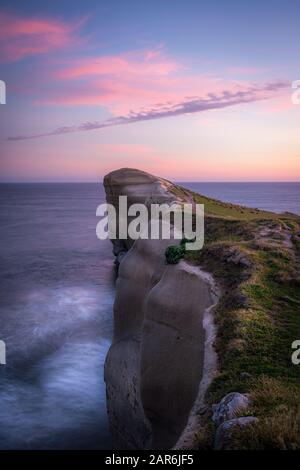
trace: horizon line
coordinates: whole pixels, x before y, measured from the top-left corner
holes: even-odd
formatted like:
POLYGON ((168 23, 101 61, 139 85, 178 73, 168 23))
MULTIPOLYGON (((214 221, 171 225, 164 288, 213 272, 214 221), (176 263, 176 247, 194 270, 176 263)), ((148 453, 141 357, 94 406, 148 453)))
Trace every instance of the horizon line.
MULTIPOLYGON (((225 183, 230 184, 240 184, 242 183, 247 184, 251 183, 252 184, 260 184, 258 183, 265 184, 285 183, 289 183, 293 184, 296 183, 300 183, 300 181, 281 180, 263 181, 257 181, 253 180, 245 181, 240 180, 228 181, 224 180, 220 181, 216 181, 210 180, 211 181, 191 180, 179 180, 167 180, 173 183, 188 183, 223 184, 225 183)), ((0 180, 0 184, 96 184, 103 183, 103 180, 83 181, 76 180, 74 181, 56 181, 54 180, 48 181, 2 181, 0 180)), ((168 179, 166 178, 160 177, 163 179, 168 179)))

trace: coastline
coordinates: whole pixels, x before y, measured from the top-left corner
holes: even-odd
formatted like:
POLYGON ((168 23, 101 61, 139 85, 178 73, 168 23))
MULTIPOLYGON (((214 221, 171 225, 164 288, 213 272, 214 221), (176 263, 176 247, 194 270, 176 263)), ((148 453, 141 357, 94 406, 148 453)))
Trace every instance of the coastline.
MULTIPOLYGON (((173 266, 165 265, 164 254, 168 244, 165 240, 143 240, 114 242, 114 253, 117 257, 121 255, 115 305, 115 338, 107 358, 105 368, 109 413, 115 449, 177 449, 226 448, 244 448, 245 436, 255 427, 258 439, 265 439, 264 423, 273 418, 268 416, 268 410, 254 397, 267 387, 273 387, 274 379, 268 375, 269 364, 259 364, 261 353, 261 333, 256 333, 256 316, 260 315, 259 325, 266 337, 268 352, 266 361, 272 362, 272 343, 268 343, 268 334, 281 335, 281 326, 275 327, 269 311, 269 303, 261 303, 252 285, 259 276, 266 285, 266 296, 273 296, 269 278, 265 277, 266 261, 280 251, 291 260, 289 267, 292 285, 296 286, 299 263, 297 252, 299 217, 293 214, 279 214, 215 200, 135 169, 121 169, 114 172, 104 180, 109 202, 116 202, 118 195, 127 195, 130 202, 193 202, 204 204, 206 209, 206 241, 203 250, 185 253, 184 260, 173 266), (222 422, 212 419, 213 411, 231 399, 237 403, 235 409, 230 405, 225 424, 246 427, 233 438, 234 432, 228 429, 224 435, 222 422), (189 332, 183 346, 193 350, 194 344, 202 347, 202 358, 197 354, 180 364, 186 353, 173 348, 174 331, 179 339, 190 327, 193 331, 192 336, 189 332), (217 286, 218 295, 209 300, 212 286, 217 286), (192 287, 196 276, 198 288, 192 287), (191 390, 186 396, 180 390, 191 390), (126 370, 126 381, 124 381, 124 366, 126 370), (201 327, 196 326, 200 318, 201 327), (180 403, 175 401, 181 396, 180 403)), ((276 384, 286 384, 286 393, 294 393, 285 379, 278 376, 276 384)), ((280 289, 287 289, 279 278, 273 281, 281 284, 280 289)), ((286 361, 286 351, 282 351, 282 360, 286 361)), ((288 313, 293 319, 296 312, 292 311, 288 313)))

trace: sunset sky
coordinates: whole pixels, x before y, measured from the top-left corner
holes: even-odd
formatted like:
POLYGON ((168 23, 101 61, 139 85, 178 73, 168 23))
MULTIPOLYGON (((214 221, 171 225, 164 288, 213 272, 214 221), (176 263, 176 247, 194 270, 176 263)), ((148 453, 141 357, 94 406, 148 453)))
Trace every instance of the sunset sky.
POLYGON ((0 105, 0 178, 2 182, 69 181, 99 181, 109 171, 122 167, 136 167, 172 180, 183 181, 300 181, 300 106, 291 103, 291 82, 300 78, 299 56, 300 48, 300 1, 237 1, 115 0, 55 1, 51 2, 0 0, 0 78, 7 84, 7 105, 0 105))

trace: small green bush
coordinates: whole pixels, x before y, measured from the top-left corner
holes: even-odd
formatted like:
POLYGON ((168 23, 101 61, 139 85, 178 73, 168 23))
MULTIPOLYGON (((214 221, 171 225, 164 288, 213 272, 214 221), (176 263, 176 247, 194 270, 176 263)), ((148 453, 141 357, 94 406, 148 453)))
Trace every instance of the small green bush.
POLYGON ((185 253, 185 246, 183 245, 178 246, 174 245, 170 245, 166 250, 165 255, 167 264, 177 264, 184 255, 185 253))

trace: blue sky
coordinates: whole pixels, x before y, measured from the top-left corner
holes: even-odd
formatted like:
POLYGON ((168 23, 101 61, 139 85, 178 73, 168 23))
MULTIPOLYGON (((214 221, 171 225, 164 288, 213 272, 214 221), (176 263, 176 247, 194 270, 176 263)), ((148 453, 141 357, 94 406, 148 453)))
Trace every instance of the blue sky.
POLYGON ((0 10, 0 41, 0 78, 7 82, 7 105, 0 107, 1 123, 0 136, 2 140, 1 177, 3 181, 98 180, 107 172, 119 166, 136 166, 172 179, 229 181, 234 180, 298 180, 300 176, 299 163, 299 107, 291 104, 291 82, 300 78, 298 56, 300 3, 296 1, 241 2, 166 1, 57 1, 51 2, 2 0, 0 10))

